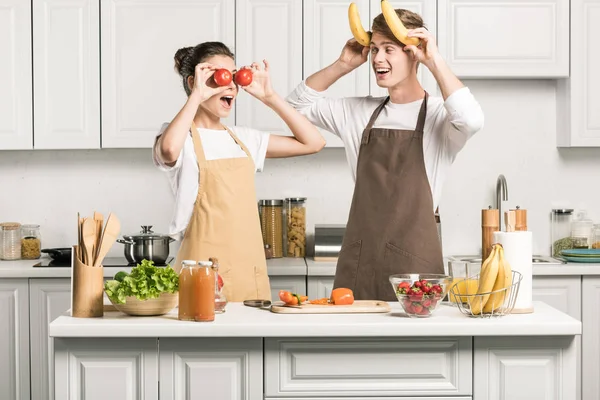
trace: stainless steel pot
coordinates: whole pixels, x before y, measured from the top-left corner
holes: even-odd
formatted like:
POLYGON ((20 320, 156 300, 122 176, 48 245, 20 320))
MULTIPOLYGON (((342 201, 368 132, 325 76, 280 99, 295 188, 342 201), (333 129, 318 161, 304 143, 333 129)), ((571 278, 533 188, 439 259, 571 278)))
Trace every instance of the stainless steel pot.
POLYGON ((175 240, 167 235, 156 234, 151 230, 152 226, 141 226, 142 230, 139 234, 131 235, 123 235, 123 239, 117 239, 118 243, 124 244, 124 254, 129 263, 141 263, 144 259, 152 261, 156 264, 164 264, 168 260, 170 249, 170 243, 175 240))

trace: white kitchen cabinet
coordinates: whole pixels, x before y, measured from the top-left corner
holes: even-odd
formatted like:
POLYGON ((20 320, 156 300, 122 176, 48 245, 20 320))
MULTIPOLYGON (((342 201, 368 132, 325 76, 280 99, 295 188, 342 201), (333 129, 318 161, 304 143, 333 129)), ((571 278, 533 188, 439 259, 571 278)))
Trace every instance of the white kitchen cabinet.
POLYGON ((30 400, 29 328, 29 314, 28 279, 1 279, 0 284, 0 313, 2 320, 0 327, 0 399, 21 400, 30 400))
MULTIPOLYGON (((254 61, 264 68, 263 58, 269 63, 269 71, 272 87, 283 99, 302 81, 302 58, 303 52, 302 39, 302 2, 295 0, 239 0, 236 4, 236 60, 238 68, 251 65, 254 61)), ((236 123, 241 126, 246 126, 263 131, 278 134, 292 135, 284 121, 275 112, 240 88, 236 103, 236 123)))
POLYGON ((160 399, 170 399, 253 400, 263 400, 263 369, 262 338, 224 338, 220 339, 208 338, 160 338, 160 399))
POLYGON ((33 148, 32 99, 32 85, 31 2, 19 0, 0 0, 0 48, 2 52, 0 59, 0 150, 20 150, 33 148))
POLYGON ((279 291, 284 290, 301 295, 303 295, 307 292, 306 287, 306 276, 269 276, 271 289, 271 297, 273 301, 279 300, 279 291))
POLYGON ((581 299, 581 276, 534 276, 532 282, 533 288, 532 295, 534 301, 542 301, 578 320, 582 319, 581 312, 582 308, 581 299))
POLYGON ((597 73, 600 69, 600 49, 596 42, 600 34, 600 0, 571 0, 571 43, 570 56, 571 71, 569 80, 558 80, 557 93, 557 147, 600 147, 600 90, 600 77, 597 73))
MULTIPOLYGON (((170 122, 185 104, 186 96, 180 76, 174 69, 174 55, 181 47, 194 46, 205 41, 221 41, 235 53, 234 41, 235 37, 235 0, 179 0, 175 3, 170 0, 101 0, 101 40, 102 148, 151 148, 162 123, 170 122)), ((227 125, 235 125, 234 112, 223 122, 227 125)))
POLYGON ((55 376, 55 399, 116 400, 158 400, 158 364, 157 339, 145 338, 123 338, 94 340, 90 338, 55 338, 54 342, 56 371, 55 376))
MULTIPOLYGON (((484 0, 438 0, 438 35, 439 49, 453 72, 458 76, 464 78, 560 78, 569 76, 569 0, 532 0, 525 2, 510 0, 497 0, 492 2, 484 0)), ((580 35, 571 35, 574 40, 580 40, 580 35)))
MULTIPOLYGON (((415 12, 421 16, 428 30, 433 36, 437 38, 437 7, 435 1, 427 0, 411 0, 405 1, 397 0, 393 0, 389 3, 396 9, 401 8, 415 12)), ((428 68, 423 65, 420 65, 417 72, 418 79, 424 89, 431 95, 437 95, 439 90, 437 83, 428 68)), ((377 85, 375 75, 373 72, 371 64, 369 59, 370 79, 370 94, 375 97, 388 95, 387 89, 381 88, 377 85)), ((371 9, 370 16, 371 14, 370 22, 381 13, 381 0, 371 0, 370 5, 371 9)))
POLYGON ((34 124, 34 149, 100 149, 100 3, 96 0, 33 0, 34 124))
POLYGON ((600 278, 595 276, 586 276, 583 278, 582 291, 582 321, 583 325, 582 338, 582 400, 596 400, 600 398, 600 381, 598 378, 598 371, 600 371, 600 320, 598 316, 600 308, 600 278))
POLYGON ((334 276, 307 276, 307 295, 310 299, 330 297, 333 286, 334 280, 334 276))
POLYGON ((472 393, 472 337, 450 338, 380 338, 366 340, 362 338, 265 338, 265 397, 295 397, 330 396, 334 397, 375 396, 466 396, 472 393))
POLYGON ((39 400, 54 400, 54 362, 53 341, 48 335, 48 324, 69 309, 71 304, 71 281, 67 278, 60 279, 30 279, 29 283, 31 336, 30 343, 31 377, 31 398, 39 400))
POLYGON ((522 400, 538 400, 549 399, 572 400, 572 394, 576 392, 575 382, 576 376, 576 358, 572 355, 576 351, 575 338, 566 336, 544 337, 478 337, 474 337, 473 398, 479 400, 497 400, 501 399, 522 400))
MULTIPOLYGON (((348 21, 348 7, 350 3, 344 0, 304 0, 304 54, 303 61, 305 78, 333 63, 339 57, 346 42, 353 38, 348 21)), ((366 62, 354 71, 344 76, 330 87, 324 94, 329 97, 337 98, 369 95, 369 85, 370 63, 366 62)), ((361 20, 364 27, 370 26, 370 11, 369 0, 355 0, 361 16, 361 20)), ((343 147, 342 141, 332 133, 322 130, 323 135, 327 142, 326 147, 343 147)))

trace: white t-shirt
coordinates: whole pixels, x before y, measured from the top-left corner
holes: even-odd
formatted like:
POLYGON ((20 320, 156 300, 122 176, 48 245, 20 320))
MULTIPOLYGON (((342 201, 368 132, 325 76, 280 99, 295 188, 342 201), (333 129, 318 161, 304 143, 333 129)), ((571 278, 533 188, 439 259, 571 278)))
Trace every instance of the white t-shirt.
MULTIPOLYGON (((444 102, 442 97, 428 96, 427 113, 424 129, 423 147, 425 166, 433 197, 433 209, 437 208, 442 192, 442 185, 448 170, 458 153, 472 136, 483 127, 484 117, 481 107, 466 86, 452 93, 444 102)), ((309 119, 313 124, 338 136, 343 141, 349 166, 355 181, 357 162, 363 131, 375 109, 384 101, 386 97, 353 97, 336 99, 324 97, 323 92, 316 91, 302 82, 285 100, 309 119)), ((373 125, 377 128, 402 129, 415 130, 422 100, 404 104, 393 104, 390 99, 373 125)))
MULTIPOLYGON (((170 167, 163 163, 157 152, 156 143, 153 149, 153 161, 158 168, 167 173, 175 199, 175 206, 168 233, 181 241, 183 234, 189 223, 198 192, 199 169, 191 135, 188 135, 182 150, 174 166, 170 167)), ((204 151, 207 160, 230 158, 240 158, 247 156, 242 149, 233 139, 227 130, 211 130, 198 128, 204 151)), ((247 147, 255 166, 255 171, 261 171, 264 165, 270 134, 245 127, 229 127, 243 144, 247 147)), ((161 135, 170 123, 164 123, 157 136, 161 135)))

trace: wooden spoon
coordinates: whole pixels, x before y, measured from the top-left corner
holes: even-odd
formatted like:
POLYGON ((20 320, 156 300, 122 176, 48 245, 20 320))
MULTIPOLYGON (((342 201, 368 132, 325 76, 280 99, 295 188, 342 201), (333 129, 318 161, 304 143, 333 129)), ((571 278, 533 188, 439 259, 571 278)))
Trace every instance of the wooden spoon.
POLYGON ((93 252, 93 260, 90 262, 93 264, 95 263, 98 253, 100 247, 100 243, 102 235, 103 223, 103 217, 102 213, 94 212, 94 219, 96 223, 96 234, 93 252))
POLYGON ((112 246, 115 242, 119 234, 120 230, 120 222, 117 216, 111 213, 110 213, 103 231, 99 251, 93 266, 96 267, 100 266, 104 258, 112 246))
POLYGON ((96 225, 94 220, 85 217, 82 230, 83 247, 84 257, 84 261, 83 259, 85 265, 91 265, 93 261, 93 250, 96 234, 96 225))

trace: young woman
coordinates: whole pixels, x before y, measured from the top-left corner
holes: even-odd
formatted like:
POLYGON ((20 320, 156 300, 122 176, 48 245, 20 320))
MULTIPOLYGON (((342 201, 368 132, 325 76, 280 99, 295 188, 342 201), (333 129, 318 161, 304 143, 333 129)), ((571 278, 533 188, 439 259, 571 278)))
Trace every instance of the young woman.
POLYGON ((353 39, 347 42, 338 60, 309 77, 297 87, 287 100, 314 124, 336 134, 342 139, 355 182, 355 188, 342 248, 339 255, 334 286, 352 288, 356 299, 396 300, 388 278, 391 274, 408 273, 444 273, 442 253, 434 216, 442 191, 442 183, 454 159, 470 137, 482 128, 484 118, 480 106, 468 89, 453 74, 439 54, 433 37, 424 27, 421 17, 409 11, 400 9, 395 12, 409 31, 409 36, 421 39, 419 47, 405 45, 393 35, 382 14, 373 20, 370 47, 364 47, 353 39), (388 89, 388 96, 379 98, 370 96, 335 99, 325 98, 322 93, 339 79, 367 61, 369 54, 378 86, 388 89), (441 89, 442 97, 430 97, 421 86, 417 78, 417 68, 420 63, 431 71, 441 89))
POLYGON ((319 152, 326 143, 315 127, 281 98, 271 87, 268 62, 264 60, 264 69, 254 62, 251 67, 252 83, 241 88, 276 112, 285 121, 295 137, 272 135, 249 128, 236 126, 226 127, 221 120, 229 115, 239 90, 234 80, 226 86, 217 86, 213 76, 218 69, 228 69, 234 77, 237 71, 232 52, 221 42, 206 42, 178 50, 175 56, 175 64, 188 97, 184 106, 170 123, 164 124, 158 135, 153 151, 154 164, 168 174, 175 197, 175 210, 169 232, 183 238, 175 265, 175 270, 180 271, 182 259, 207 260, 211 257, 219 258, 219 272, 224 281, 223 289, 228 300, 238 302, 247 299, 271 299, 270 287, 256 201, 254 178, 255 171, 262 169, 265 158, 298 156, 319 152))

